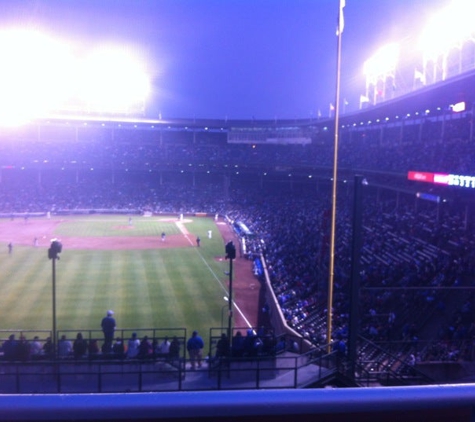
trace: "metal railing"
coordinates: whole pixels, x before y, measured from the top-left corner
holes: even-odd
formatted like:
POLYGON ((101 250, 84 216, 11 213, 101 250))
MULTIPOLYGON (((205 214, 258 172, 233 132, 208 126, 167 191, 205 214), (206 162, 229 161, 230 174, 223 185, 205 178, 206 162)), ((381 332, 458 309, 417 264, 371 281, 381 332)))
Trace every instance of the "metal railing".
POLYGON ((301 388, 309 385, 337 371, 338 362, 335 353, 326 354, 322 348, 302 355, 285 353, 271 357, 240 358, 212 360, 205 360, 201 368, 196 370, 192 369, 189 360, 181 358, 172 360, 167 358, 106 360, 68 359, 49 361, 8 362, 0 360, 0 394, 75 393, 101 393, 216 390, 301 388))

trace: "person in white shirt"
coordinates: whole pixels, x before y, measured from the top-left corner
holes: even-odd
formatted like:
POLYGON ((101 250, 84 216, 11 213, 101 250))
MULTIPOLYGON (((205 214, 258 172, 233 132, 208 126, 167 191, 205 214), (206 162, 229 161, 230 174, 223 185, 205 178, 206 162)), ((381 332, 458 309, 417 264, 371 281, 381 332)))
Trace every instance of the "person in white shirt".
POLYGON ((72 345, 71 341, 67 340, 65 335, 62 335, 60 341, 59 340, 58 351, 59 357, 62 358, 69 357, 72 353, 72 345))
POLYGON ((139 352, 140 341, 137 337, 137 335, 134 331, 131 338, 128 341, 127 354, 127 358, 136 358, 139 352))
POLYGON ((168 357, 170 350, 170 342, 168 339, 168 337, 165 337, 163 341, 158 345, 156 352, 158 356, 163 357, 168 357))

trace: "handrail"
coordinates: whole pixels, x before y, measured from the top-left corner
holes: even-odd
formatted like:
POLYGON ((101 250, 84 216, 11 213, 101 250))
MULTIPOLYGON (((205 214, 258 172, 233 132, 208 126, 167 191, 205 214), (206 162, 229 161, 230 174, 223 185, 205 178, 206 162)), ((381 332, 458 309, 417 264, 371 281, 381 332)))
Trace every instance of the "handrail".
POLYGON ((128 420, 171 420, 182 421, 212 419, 246 419, 253 415, 280 421, 287 420, 292 417, 304 422, 321 418, 342 421, 365 415, 367 420, 398 420, 393 416, 404 414, 406 419, 412 421, 426 419, 471 421, 474 415, 475 391, 474 384, 414 387, 389 387, 326 389, 234 391, 204 391, 151 394, 62 394, 60 400, 55 394, 15 395, 0 396, 0 413, 4 420, 38 421, 43 420, 57 421, 68 420, 106 420, 111 421, 128 420))
POLYGON ((210 360, 202 367, 206 370, 192 370, 189 360, 181 358, 171 360, 163 357, 152 359, 76 359, 72 358, 49 360, 35 360, 23 362, 0 361, 0 371, 1 375, 0 392, 4 394, 45 393, 104 393, 132 391, 136 392, 155 391, 196 391, 204 388, 212 390, 246 389, 251 390, 262 388, 271 389, 289 388, 293 389, 314 383, 318 378, 327 377, 337 370, 337 362, 334 351, 329 354, 323 353, 323 349, 316 349, 305 354, 292 354, 273 356, 259 356, 251 358, 239 358, 210 360))

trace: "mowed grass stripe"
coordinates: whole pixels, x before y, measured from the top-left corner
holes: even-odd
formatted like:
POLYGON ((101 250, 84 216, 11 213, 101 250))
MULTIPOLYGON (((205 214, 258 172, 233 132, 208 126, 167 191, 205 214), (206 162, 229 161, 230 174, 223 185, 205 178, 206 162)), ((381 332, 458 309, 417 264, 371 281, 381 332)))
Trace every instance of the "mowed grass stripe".
POLYGON ((190 249, 182 252, 180 256, 170 253, 169 259, 167 263, 167 280, 174 280, 171 284, 165 280, 161 283, 165 288, 169 285, 169 290, 162 297, 165 312, 160 313, 165 324, 167 320, 171 323, 170 317, 174 317, 175 325, 181 322, 181 326, 188 328, 190 330, 196 329, 200 330, 202 326, 201 322, 202 313, 200 312, 202 304, 201 291, 201 283, 197 274, 197 270, 196 263, 193 259, 194 251, 190 249))
POLYGON ((73 329, 78 328, 100 329, 100 322, 98 320, 101 314, 105 314, 105 310, 98 308, 97 292, 100 288, 101 284, 103 280, 101 268, 106 265, 107 259, 102 253, 94 253, 97 251, 66 251, 62 252, 62 259, 57 264, 57 282, 58 320, 57 324, 59 329, 73 329))
POLYGON ((194 327, 202 331, 209 329, 216 319, 216 303, 221 303, 223 295, 213 275, 204 264, 196 249, 189 249, 186 256, 188 260, 186 265, 180 262, 172 268, 169 265, 169 279, 181 281, 176 286, 182 290, 176 292, 179 302, 189 304, 185 307, 181 305, 183 316, 186 326, 190 328, 194 327))
POLYGON ((131 224, 124 215, 124 219, 110 218, 106 216, 100 217, 99 216, 92 219, 83 218, 79 219, 66 219, 55 229, 55 233, 58 237, 65 236, 77 236, 79 232, 82 237, 103 237, 126 236, 134 237, 135 236, 150 236, 159 238, 163 231, 168 235, 173 235, 181 233, 176 224, 172 221, 163 221, 159 219, 151 219, 138 216, 132 218, 131 224))
POLYGON ((163 299, 162 286, 164 285, 168 286, 172 284, 173 280, 168 279, 166 270, 167 262, 163 253, 157 253, 153 250, 151 258, 148 260, 149 265, 145 267, 145 275, 148 282, 148 293, 150 300, 150 305, 152 310, 151 315, 152 321, 151 323, 153 327, 160 327, 163 322, 163 317, 161 317, 160 312, 164 308, 163 299))
MULTIPOLYGON (((2 261, 2 267, 1 283, 2 293, 0 296, 0 311, 2 327, 10 328, 12 327, 21 328, 23 323, 29 324, 44 321, 47 316, 43 311, 44 307, 49 303, 51 309, 52 298, 51 291, 51 264, 49 263, 44 250, 25 247, 14 247, 14 251, 12 255, 6 256, 2 261)), ((49 319, 51 322, 52 318, 50 315, 49 319)))
POLYGON ((41 321, 39 328, 45 329, 49 328, 49 324, 52 324, 52 262, 46 258, 46 250, 42 249, 25 248, 24 251, 28 258, 24 260, 24 274, 25 280, 30 280, 29 285, 24 289, 19 302, 21 308, 28 310, 25 316, 25 324, 31 326, 41 321))
MULTIPOLYGON (((129 291, 127 297, 131 297, 129 305, 131 306, 127 320, 127 325, 135 327, 151 328, 153 325, 153 320, 152 315, 153 309, 149 294, 150 291, 149 286, 152 280, 147 279, 145 268, 147 264, 140 257, 143 255, 137 251, 132 251, 133 259, 128 265, 126 277, 127 277, 127 284, 132 287, 129 291)), ((118 318, 122 317, 118 314, 118 318)))

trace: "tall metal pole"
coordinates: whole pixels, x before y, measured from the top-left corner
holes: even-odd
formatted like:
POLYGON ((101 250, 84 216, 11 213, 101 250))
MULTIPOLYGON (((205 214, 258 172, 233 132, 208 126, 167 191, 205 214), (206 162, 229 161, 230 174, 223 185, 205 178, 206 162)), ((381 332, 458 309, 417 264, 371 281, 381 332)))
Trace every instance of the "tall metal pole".
POLYGON ((232 331, 233 309, 233 289, 232 285, 233 277, 233 260, 231 257, 229 260, 229 286, 228 319, 228 338, 230 342, 232 338, 232 331))
POLYGON ((52 239, 50 248, 48 250, 48 258, 52 260, 52 311, 53 317, 52 338, 52 342, 54 349, 54 355, 58 354, 57 353, 57 348, 56 335, 57 331, 56 320, 56 260, 59 260, 59 255, 62 250, 62 244, 56 239, 52 239))
POLYGON ((228 331, 228 339, 230 347, 231 352, 232 340, 232 330, 233 308, 233 289, 232 285, 233 277, 233 260, 236 256, 236 250, 234 245, 232 241, 229 241, 225 247, 226 259, 229 259, 229 294, 228 296, 229 300, 228 331))
POLYGON ((55 356, 57 352, 56 334, 57 330, 56 317, 56 258, 52 258, 52 315, 53 319, 52 324, 53 322, 52 331, 52 342, 54 349, 55 356))
POLYGON ((328 352, 331 351, 333 309, 334 263, 335 242, 336 224, 336 204, 337 182, 338 139, 339 131, 340 97, 340 79, 341 57, 341 37, 343 29, 343 8, 345 5, 345 0, 339 0, 339 9, 337 31, 337 58, 336 81, 335 111, 334 140, 334 151, 333 174, 331 225, 329 263, 328 293, 327 308, 327 336, 328 352))
POLYGON ((365 183, 362 175, 356 175, 354 179, 353 225, 351 255, 350 301, 349 326, 348 351, 348 357, 350 364, 348 376, 354 380, 356 366, 357 352, 357 341, 359 330, 359 304, 361 255, 362 235, 362 207, 363 187, 365 183))

